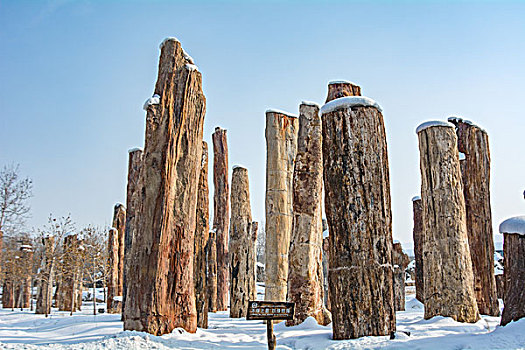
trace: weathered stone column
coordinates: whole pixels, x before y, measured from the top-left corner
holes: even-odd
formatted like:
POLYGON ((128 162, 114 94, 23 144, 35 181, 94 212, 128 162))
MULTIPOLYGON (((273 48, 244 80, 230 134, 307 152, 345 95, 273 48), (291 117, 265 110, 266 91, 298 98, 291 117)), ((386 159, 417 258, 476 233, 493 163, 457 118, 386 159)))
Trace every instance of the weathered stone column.
POLYGON ((335 81, 330 81, 328 85, 328 94, 325 103, 327 103, 335 99, 343 97, 354 96, 361 96, 361 88, 357 85, 349 81, 343 80, 339 80, 335 81))
POLYGON ((322 256, 322 179, 323 175, 322 152, 322 137, 321 124, 318 105, 303 102, 300 106, 300 110, 297 143, 297 150, 293 180, 293 223, 289 256, 288 291, 288 301, 295 303, 295 318, 286 322, 287 327, 299 324, 309 317, 314 317, 319 324, 326 325, 331 322, 331 315, 324 306, 324 298, 322 256))
POLYGON ((41 273, 36 304, 36 314, 43 314, 47 315, 51 312, 53 283, 55 266, 55 259, 54 255, 55 247, 55 236, 47 236, 42 239, 42 241, 44 248, 44 253, 42 259, 41 273))
POLYGON ((193 276, 194 235, 195 230, 198 180, 200 169, 202 150, 203 128, 206 101, 202 89, 202 76, 190 57, 184 52, 179 41, 171 37, 162 42, 158 76, 154 96, 145 103, 147 114, 145 142, 140 183, 141 205, 132 252, 131 272, 129 276, 123 329, 143 331, 157 335, 168 333, 179 326, 189 332, 195 332, 197 324, 193 276))
POLYGON ((416 299, 424 304, 424 296, 423 263, 423 239, 424 235, 423 228, 422 211, 423 213, 422 201, 420 196, 416 196, 412 198, 413 210, 413 240, 414 244, 415 266, 415 277, 416 299))
POLYGON ((456 132, 458 139, 458 151, 465 154, 465 159, 461 161, 462 178, 466 209, 466 222, 469 246, 473 266, 474 282, 474 290, 480 314, 495 316, 500 314, 494 274, 494 247, 490 198, 490 155, 488 135, 486 131, 466 120, 452 116, 449 121, 456 125, 456 132))
POLYGON ((216 236, 216 231, 212 229, 209 233, 209 237, 206 246, 207 281, 208 301, 208 312, 217 312, 217 259, 216 236))
MULTIPOLYGON (((135 148, 128 151, 128 174, 126 200, 126 219, 124 241, 124 262, 123 285, 122 311, 124 311, 127 292, 127 276, 129 273, 133 273, 130 269, 131 250, 133 239, 135 235, 137 223, 137 215, 140 211, 141 200, 141 195, 139 191, 140 186, 139 182, 140 178, 140 173, 142 166, 142 149, 138 148, 135 148)), ((122 322, 126 313, 122 312, 122 322)))
POLYGON ((209 233, 209 200, 208 177, 208 145, 203 140, 202 145, 202 158, 200 170, 198 191, 197 198, 197 211, 196 215, 195 240, 194 276, 195 286, 195 295, 197 315, 197 327, 204 328, 208 328, 208 304, 207 281, 206 272, 207 274, 206 257, 206 245, 208 241, 209 233))
POLYGON ((63 247, 64 255, 62 260, 61 275, 61 280, 58 292, 59 296, 57 302, 59 311, 69 311, 74 312, 80 309, 80 305, 78 305, 77 301, 79 282, 79 253, 80 241, 77 236, 77 234, 69 234, 64 238, 63 247))
POLYGON ((423 248, 424 266, 425 320, 439 315, 452 318, 460 322, 475 322, 479 319, 479 315, 474 290, 472 266, 467 235, 465 206, 457 145, 457 137, 451 124, 439 121, 422 123, 417 129, 419 141, 421 177, 422 177, 421 192, 423 207, 423 219, 424 231, 423 248))
POLYGON ((292 206, 293 194, 292 187, 294 166, 297 144, 298 118, 280 111, 268 110, 266 114, 266 128, 265 132, 267 148, 266 171, 266 200, 265 205, 266 223, 265 268, 266 281, 265 286, 265 301, 286 301, 287 295, 288 263, 288 256, 293 218, 293 210, 292 206))
POLYGON ((401 243, 394 243, 392 253, 392 259, 394 267, 394 303, 395 311, 405 311, 405 271, 407 267, 410 262, 408 255, 404 253, 402 248, 401 243))
POLYGON ((346 339, 372 335, 390 335, 396 328, 393 294, 392 240, 391 207, 388 158, 385 129, 380 107, 375 101, 365 97, 343 97, 330 102, 321 107, 325 198, 325 209, 330 233, 329 274, 333 335, 333 339, 346 339))
POLYGON ((329 283, 329 237, 324 237, 326 238, 323 238, 322 248, 323 252, 323 261, 324 293, 324 300, 325 306, 330 312, 331 306, 330 296, 329 283))
POLYGON ((114 301, 114 297, 118 295, 119 269, 118 271, 119 259, 119 234, 117 228, 110 228, 108 235, 108 272, 107 287, 106 308, 108 313, 117 313, 121 311, 114 305, 119 303, 114 301))
POLYGON ((252 243, 251 222, 252 224, 248 173, 247 169, 236 165, 233 169, 231 187, 231 215, 229 247, 230 261, 230 317, 235 318, 245 317, 248 306, 248 301, 253 297, 254 293, 249 282, 254 278, 252 275, 254 271, 249 269, 251 264, 248 263, 249 255, 249 247, 252 243))
POLYGON ((230 207, 229 200, 228 163, 227 131, 217 126, 212 136, 214 155, 214 170, 213 174, 214 182, 214 210, 213 229, 216 230, 217 292, 217 311, 226 311, 228 306, 229 277, 228 235, 229 229, 229 211, 230 207))
MULTIPOLYGON (((123 284, 124 262, 125 238, 126 213, 126 209, 122 203, 118 203, 114 206, 113 221, 113 227, 117 230, 118 234, 117 239, 118 243, 117 268, 118 273, 117 275, 118 279, 117 282, 116 295, 121 296, 123 295, 123 284)), ((118 308, 121 309, 121 303, 118 308)))
POLYGON ((504 282, 505 286, 504 301, 504 307, 501 319, 502 327, 512 321, 516 321, 525 317, 525 216, 521 216, 508 219, 501 223, 499 230, 504 236, 504 282))

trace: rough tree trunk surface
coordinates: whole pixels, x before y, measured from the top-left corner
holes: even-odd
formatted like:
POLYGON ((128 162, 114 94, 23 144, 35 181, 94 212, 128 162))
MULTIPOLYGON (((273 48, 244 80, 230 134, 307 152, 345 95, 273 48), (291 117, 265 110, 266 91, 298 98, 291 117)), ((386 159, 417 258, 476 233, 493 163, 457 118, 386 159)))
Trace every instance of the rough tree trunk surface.
POLYGON ((206 246, 206 257, 207 279, 208 306, 208 312, 217 312, 217 259, 216 236, 216 231, 212 229, 209 233, 209 237, 206 246))
POLYGON ((504 300, 505 288, 504 278, 504 274, 499 274, 495 276, 497 291, 497 297, 504 300))
MULTIPOLYGON (((124 310, 125 306, 127 291, 127 277, 130 273, 134 273, 130 269, 131 249, 136 230, 137 215, 140 211, 140 195, 139 190, 140 186, 139 182, 140 178, 140 173, 142 166, 142 149, 135 148, 129 151, 127 188, 126 201, 126 219, 124 245, 124 263, 122 311, 124 310)), ((122 312, 122 322, 126 313, 122 312)))
POLYGON ((194 274, 195 288, 195 295, 197 315, 197 327, 202 328, 208 328, 208 306, 206 254, 206 245, 208 241, 209 233, 209 200, 208 177, 208 145, 203 140, 202 145, 202 158, 200 170, 197 200, 196 225, 195 232, 194 274))
POLYGON ((424 291, 423 268, 424 263, 423 260, 423 239, 424 235, 423 228, 422 211, 423 213, 422 201, 420 197, 415 197, 412 199, 413 207, 413 240, 414 244, 415 266, 415 277, 416 299, 424 304, 424 291))
POLYGON ((140 182, 141 206, 132 252, 131 271, 125 308, 124 329, 142 331, 157 335, 168 333, 179 326, 189 332, 195 332, 197 323, 194 291, 193 270, 194 238, 198 180, 201 161, 205 99, 202 89, 202 76, 176 39, 171 38, 164 41, 161 47, 158 77, 154 92, 158 96, 158 104, 151 100, 146 104, 147 114, 145 144, 140 182))
POLYGON ((48 236, 43 238, 44 252, 42 259, 41 275, 36 304, 36 314, 48 314, 51 312, 52 300, 52 294, 55 262, 54 258, 55 240, 54 236, 48 236))
POLYGON ((423 214, 424 236, 423 243, 425 307, 425 319, 440 316, 451 317, 460 322, 476 322, 479 318, 478 310, 474 292, 472 265, 468 243, 465 207, 456 135, 452 126, 441 123, 440 125, 432 124, 424 129, 421 125, 418 131, 421 175, 422 179, 421 192, 423 204, 423 214))
POLYGON ((214 167, 213 171, 214 185, 214 211, 213 228, 216 232, 217 286, 217 311, 226 311, 228 306, 229 276, 228 236, 229 230, 229 221, 230 217, 229 212, 230 207, 229 200, 228 163, 227 130, 216 127, 212 136, 214 155, 214 167))
POLYGON ((287 284, 289 263, 288 256, 293 218, 292 198, 293 193, 292 188, 294 166, 297 144, 298 118, 275 111, 266 111, 266 128, 265 132, 267 148, 265 213, 266 217, 265 269, 266 280, 265 287, 265 301, 287 301, 287 284))
POLYGON ((118 243, 117 266, 118 276, 117 284, 116 295, 121 296, 123 295, 123 284, 124 262, 125 240, 126 211, 126 209, 123 204, 117 203, 114 208, 113 219, 113 227, 117 230, 118 234, 117 245, 118 243))
POLYGON ((251 240, 248 245, 248 249, 247 270, 249 271, 248 276, 248 280, 247 284, 249 293, 248 293, 250 300, 256 300, 257 298, 256 282, 257 278, 257 263, 256 244, 258 232, 258 222, 254 221, 251 224, 251 229, 250 236, 251 240))
POLYGON ((295 318, 286 322, 287 327, 299 324, 309 317, 314 317, 319 324, 326 325, 331 322, 331 315, 324 306, 324 296, 322 256, 322 183, 323 172, 322 155, 322 137, 321 124, 318 105, 302 104, 299 109, 300 111, 297 141, 297 150, 293 180, 293 222, 289 255, 288 292, 288 301, 295 303, 295 318))
POLYGON ((394 243, 393 246, 392 256, 392 260, 394 267, 394 303, 395 311, 405 311, 405 271, 407 267, 410 262, 408 255, 404 253, 402 248, 401 243, 394 243))
POLYGON ((324 300, 326 308, 330 311, 331 309, 330 293, 329 286, 329 237, 325 237, 327 238, 323 238, 322 248, 323 250, 323 267, 324 293, 324 300))
POLYGON ((15 303, 15 297, 13 291, 13 281, 11 280, 11 276, 5 276, 3 285, 2 294, 2 307, 5 308, 13 308, 15 303))
POLYGON ((249 300, 253 300, 254 293, 249 283, 254 277, 251 269, 254 265, 248 262, 250 246, 252 243, 252 237, 251 226, 252 222, 250 200, 248 173, 247 169, 242 167, 234 167, 232 175, 231 190, 231 217, 229 246, 230 264, 230 318, 236 318, 245 317, 246 315, 249 300))
POLYGON ((336 109, 328 109, 329 105, 325 105, 322 110, 323 153, 325 196, 325 208, 330 233, 329 274, 333 335, 333 339, 346 339, 372 335, 388 335, 396 329, 393 294, 391 203, 386 137, 382 114, 376 107, 359 105, 354 97, 347 97, 339 101, 336 109))
POLYGON ((80 310, 80 306, 76 302, 76 298, 79 292, 79 288, 78 254, 80 242, 76 234, 70 234, 64 238, 63 246, 64 256, 62 265, 62 269, 60 287, 58 291, 58 298, 57 302, 59 311, 75 311, 80 310))
POLYGON ((458 139, 458 150, 465 154, 465 159, 461 161, 462 178, 466 209, 466 221, 469 246, 473 268, 474 278, 474 290, 480 314, 495 316, 500 314, 494 274, 494 247, 490 198, 490 155, 488 135, 485 131, 472 123, 458 118, 449 118, 449 120, 456 125, 456 132, 458 139))
POLYGON ((360 86, 356 85, 353 83, 346 81, 331 81, 328 86, 328 94, 325 103, 342 97, 353 96, 361 96, 361 90, 360 86))
POLYGON ((107 289, 106 308, 108 313, 117 313, 120 311, 114 307, 114 297, 118 295, 118 281, 119 273, 118 269, 119 255, 119 246, 118 231, 114 228, 109 229, 108 242, 108 270, 107 289))
POLYGON ((504 252, 505 284, 504 307, 501 320, 502 327, 512 321, 516 321, 525 317, 525 236, 518 234, 510 234, 504 233, 504 252))

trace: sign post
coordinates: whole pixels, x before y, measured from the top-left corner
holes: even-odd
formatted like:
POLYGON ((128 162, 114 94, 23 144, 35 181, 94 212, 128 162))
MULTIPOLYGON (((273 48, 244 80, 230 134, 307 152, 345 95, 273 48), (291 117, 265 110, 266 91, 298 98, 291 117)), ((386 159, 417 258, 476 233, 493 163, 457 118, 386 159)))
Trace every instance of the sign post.
POLYGON ((268 350, 274 350, 276 346, 276 338, 273 332, 273 320, 292 320, 294 317, 295 303, 283 302, 259 301, 249 301, 248 305, 247 320, 265 320, 267 325, 267 332, 268 350))

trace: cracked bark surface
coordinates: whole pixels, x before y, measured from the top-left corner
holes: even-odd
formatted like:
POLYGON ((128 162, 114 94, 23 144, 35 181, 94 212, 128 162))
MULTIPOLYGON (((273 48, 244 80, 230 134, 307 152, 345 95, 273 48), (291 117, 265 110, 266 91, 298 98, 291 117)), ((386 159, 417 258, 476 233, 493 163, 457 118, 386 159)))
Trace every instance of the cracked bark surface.
POLYGON ((414 244, 415 266, 415 277, 416 299, 423 303, 424 303, 424 282, 423 267, 424 263, 423 258, 423 236, 424 238, 422 213, 423 211, 422 202, 421 198, 417 199, 413 199, 413 238, 414 244))
POLYGON ((525 317, 525 236, 518 234, 510 234, 504 233, 504 266, 505 270, 504 277, 505 288, 504 301, 504 307, 501 320, 502 327, 512 321, 516 321, 525 317))

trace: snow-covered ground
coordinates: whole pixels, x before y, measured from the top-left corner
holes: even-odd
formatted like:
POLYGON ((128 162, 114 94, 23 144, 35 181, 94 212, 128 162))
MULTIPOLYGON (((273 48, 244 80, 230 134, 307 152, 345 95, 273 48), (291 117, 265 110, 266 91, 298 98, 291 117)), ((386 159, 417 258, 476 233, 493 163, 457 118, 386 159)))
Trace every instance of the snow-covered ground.
MULTIPOLYGON (((26 311, 0 309, 0 349, 140 349, 266 349, 266 328, 262 322, 242 319, 230 319, 227 312, 210 313, 209 329, 198 329, 197 333, 190 334, 180 329, 174 330, 171 334, 158 337, 140 332, 122 331, 122 323, 119 315, 100 314, 92 316, 93 307, 91 302, 84 302, 82 310, 69 317, 69 312, 59 312, 54 310, 48 318, 26 311)), ((525 349, 525 319, 499 328, 499 317, 486 317, 474 324, 461 324, 449 318, 437 317, 430 320, 423 320, 423 307, 414 297, 412 290, 407 290, 406 311, 397 313, 397 328, 396 339, 392 340, 387 337, 364 337, 356 340, 338 341, 331 340, 331 325, 326 327, 320 326, 311 318, 297 327, 285 327, 283 323, 277 324, 275 328, 278 349, 418 349, 525 349)), ((96 306, 103 307, 104 303, 96 306)))

